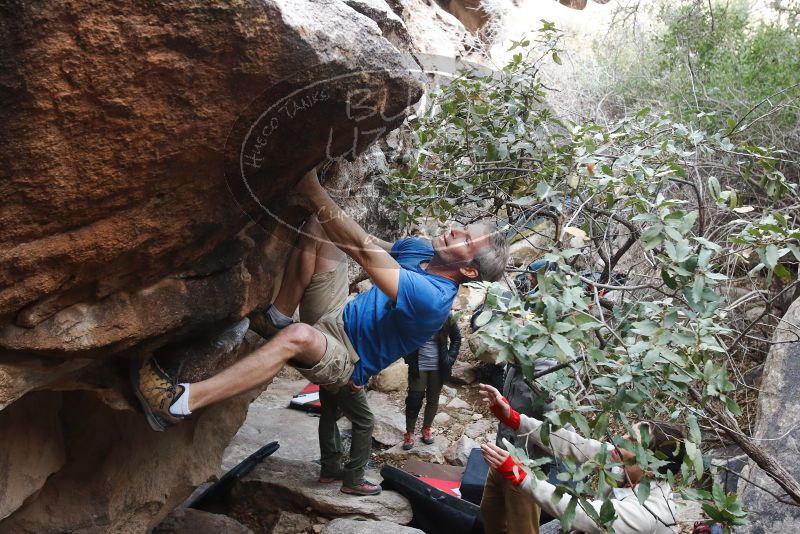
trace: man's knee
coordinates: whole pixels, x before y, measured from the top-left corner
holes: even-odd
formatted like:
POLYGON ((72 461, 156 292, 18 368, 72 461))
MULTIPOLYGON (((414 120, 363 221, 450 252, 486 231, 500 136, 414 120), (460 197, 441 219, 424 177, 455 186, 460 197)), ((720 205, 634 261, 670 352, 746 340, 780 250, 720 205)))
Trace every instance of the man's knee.
POLYGON ((367 412, 359 413, 358 417, 351 420, 352 425, 354 430, 365 432, 371 432, 374 427, 374 417, 371 411, 365 411, 367 412))
MULTIPOLYGON (((315 353, 319 347, 322 342, 324 351, 324 340, 321 342, 319 338, 322 334, 311 326, 303 323, 294 323, 281 330, 276 338, 290 349, 287 359, 315 353)), ((306 358, 299 358, 305 362, 306 358)))

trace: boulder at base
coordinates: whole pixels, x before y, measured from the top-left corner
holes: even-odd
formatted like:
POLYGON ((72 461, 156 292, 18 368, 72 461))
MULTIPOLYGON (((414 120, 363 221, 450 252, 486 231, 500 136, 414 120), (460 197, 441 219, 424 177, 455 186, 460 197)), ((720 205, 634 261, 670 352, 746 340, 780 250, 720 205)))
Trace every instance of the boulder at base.
MULTIPOLYGON (((800 318, 800 300, 796 300, 783 318, 782 327, 777 329, 773 344, 765 363, 761 391, 759 396, 757 421, 753 438, 760 440, 759 445, 769 451, 796 479, 800 480, 800 429, 797 424, 800 419, 800 404, 797 400, 800 395, 800 318)), ((749 511, 750 525, 737 528, 737 533, 758 534, 777 532, 800 532, 800 507, 777 503, 775 497, 755 486, 767 487, 772 493, 783 494, 782 489, 751 461, 739 481, 740 496, 745 509, 749 511), (748 483, 746 479, 752 480, 753 484, 748 483)))
POLYGON ((377 533, 384 534, 421 534, 423 531, 413 528, 384 521, 363 521, 341 518, 333 520, 323 528, 321 534, 373 534, 377 533))

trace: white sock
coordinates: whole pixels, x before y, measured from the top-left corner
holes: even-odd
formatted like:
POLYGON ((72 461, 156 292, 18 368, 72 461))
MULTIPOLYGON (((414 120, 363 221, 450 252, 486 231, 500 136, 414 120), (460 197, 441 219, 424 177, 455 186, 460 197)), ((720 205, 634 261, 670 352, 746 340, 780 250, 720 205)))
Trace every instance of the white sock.
POLYGON ((274 326, 281 329, 293 323, 292 318, 285 315, 277 309, 274 305, 270 305, 266 310, 266 314, 270 319, 274 326))
POLYGON ((192 413, 189 408, 190 383, 183 383, 178 385, 185 387, 184 392, 174 402, 169 408, 170 413, 175 416, 188 416, 192 413))

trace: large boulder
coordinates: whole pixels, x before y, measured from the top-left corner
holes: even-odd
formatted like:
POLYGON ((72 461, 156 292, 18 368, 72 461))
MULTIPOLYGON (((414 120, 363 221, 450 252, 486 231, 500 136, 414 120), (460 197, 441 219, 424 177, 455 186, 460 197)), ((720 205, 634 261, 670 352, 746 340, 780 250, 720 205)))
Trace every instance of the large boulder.
POLYGON ((382 534, 422 534, 421 530, 385 521, 367 521, 342 518, 337 518, 330 522, 322 529, 321 534, 372 534, 378 532, 382 534))
POLYGON ((0 11, 0 127, 13 135, 0 135, 0 253, 0 427, 4 452, 22 472, 4 480, 0 531, 64 532, 146 531, 198 485, 217 473, 222 451, 243 421, 252 394, 214 406, 160 435, 149 430, 127 383, 128 362, 159 353, 189 381, 211 375, 255 347, 255 340, 234 351, 190 351, 196 338, 231 325, 270 301, 278 286, 285 260, 307 211, 290 190, 302 174, 322 159, 341 160, 339 175, 325 181, 339 201, 372 231, 387 217, 372 203, 352 193, 367 188, 373 198, 380 193, 364 181, 388 165, 373 143, 404 121, 405 110, 421 97, 421 84, 408 72, 404 26, 382 0, 250 0, 151 4, 125 0, 112 4, 91 0, 13 2, 0 11), (39 453, 27 466, 16 459, 27 443, 39 453))
MULTIPOLYGON (((782 327, 776 330, 772 347, 765 362, 761 390, 759 395, 757 420, 753 437, 758 440, 760 445, 775 457, 778 462, 796 478, 800 480, 800 458, 797 453, 800 443, 800 428, 796 425, 800 418, 800 404, 796 401, 800 393, 800 315, 800 299, 792 304, 783 318, 782 327)), ((800 508, 778 503, 774 497, 759 487, 765 488, 777 495, 782 494, 782 489, 751 461, 739 481, 739 492, 744 506, 750 513, 750 525, 738 528, 737 532, 760 534, 771 532, 800 532, 800 508)))
POLYGON ((153 530, 151 534, 253 534, 252 530, 231 518, 226 516, 188 508, 177 508, 166 519, 153 530))
POLYGON ((412 518, 411 506, 406 498, 393 491, 384 491, 379 495, 354 498, 340 491, 340 484, 318 484, 319 466, 313 462, 270 456, 237 482, 232 489, 230 516, 245 522, 263 524, 267 521, 258 516, 266 518, 279 510, 300 513, 312 512, 327 517, 358 517, 374 520, 382 520, 400 524, 408 524, 412 518))

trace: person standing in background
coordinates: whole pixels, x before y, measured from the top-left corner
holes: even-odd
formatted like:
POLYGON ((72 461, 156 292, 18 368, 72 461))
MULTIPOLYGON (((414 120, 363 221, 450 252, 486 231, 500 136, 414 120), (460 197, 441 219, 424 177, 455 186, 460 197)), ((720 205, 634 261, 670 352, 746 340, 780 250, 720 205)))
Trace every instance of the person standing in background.
POLYGON ((423 443, 430 444, 434 442, 431 425, 438 409, 439 399, 443 384, 450 377, 451 371, 460 351, 461 336, 455 317, 451 314, 437 333, 421 347, 404 358, 408 366, 408 393, 406 399, 406 429, 402 449, 407 450, 413 448, 415 427, 424 398, 426 403, 423 417, 422 436, 423 443))

